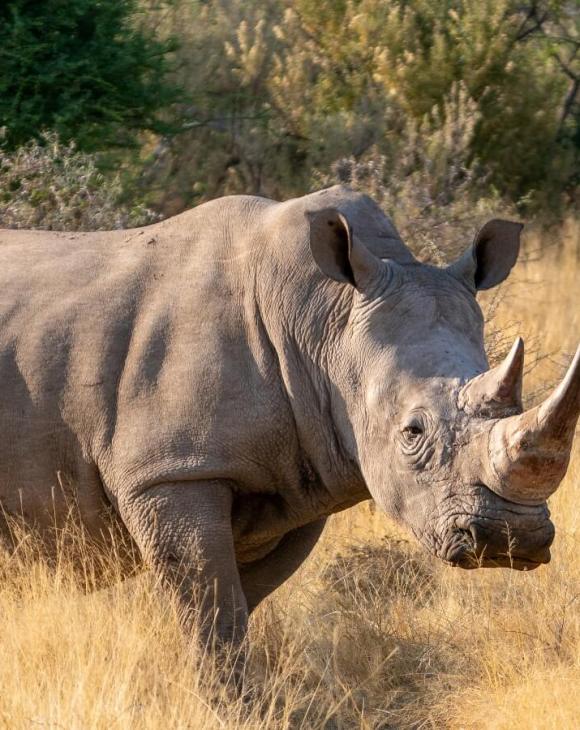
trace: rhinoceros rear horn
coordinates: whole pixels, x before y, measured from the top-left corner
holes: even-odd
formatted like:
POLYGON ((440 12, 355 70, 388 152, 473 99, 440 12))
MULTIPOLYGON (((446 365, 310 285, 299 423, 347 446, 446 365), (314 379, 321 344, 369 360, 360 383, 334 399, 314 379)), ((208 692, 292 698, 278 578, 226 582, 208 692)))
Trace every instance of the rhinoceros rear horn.
POLYGON ((493 472, 498 480, 493 490, 510 500, 523 503, 538 503, 544 501, 557 489, 567 470, 577 421, 580 415, 580 346, 564 379, 549 397, 541 404, 520 415, 500 419, 494 426, 490 435, 490 456, 493 472))
POLYGON ((462 406, 468 410, 482 414, 487 411, 489 415, 509 415, 521 412, 522 402, 522 388, 524 357, 524 342, 519 336, 514 343, 507 357, 496 367, 478 376, 466 384, 463 389, 460 400, 462 406))
POLYGON ((310 246, 313 257, 320 270, 333 280, 350 284, 358 289, 363 290, 368 288, 386 273, 387 264, 379 259, 356 238, 348 220, 342 213, 333 208, 306 213, 310 227, 310 246))

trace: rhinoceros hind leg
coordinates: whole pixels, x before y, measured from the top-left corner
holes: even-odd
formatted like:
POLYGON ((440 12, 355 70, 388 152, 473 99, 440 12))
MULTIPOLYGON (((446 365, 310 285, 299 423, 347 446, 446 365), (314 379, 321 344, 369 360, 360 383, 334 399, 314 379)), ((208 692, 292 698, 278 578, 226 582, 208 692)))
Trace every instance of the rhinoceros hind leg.
POLYGON ((253 611, 259 603, 286 581, 300 566, 304 562, 315 546, 322 532, 327 518, 323 518, 316 521, 295 529, 287 533, 272 552, 261 559, 240 567, 240 572, 243 589, 247 600, 249 613, 253 611))

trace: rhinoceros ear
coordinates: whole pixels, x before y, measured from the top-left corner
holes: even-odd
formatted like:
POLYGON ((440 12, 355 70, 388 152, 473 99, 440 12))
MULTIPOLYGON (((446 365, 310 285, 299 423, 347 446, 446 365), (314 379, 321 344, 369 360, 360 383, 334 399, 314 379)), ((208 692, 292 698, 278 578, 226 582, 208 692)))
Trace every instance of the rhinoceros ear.
POLYGON ((523 225, 519 223, 498 219, 493 219, 485 224, 477 234, 472 245, 459 260, 448 267, 447 271, 456 278, 463 281, 475 290, 484 290, 492 288, 502 282, 507 276, 516 262, 520 247, 520 235, 523 225))
POLYGON ((334 208, 330 208, 306 213, 310 226, 310 246, 313 257, 320 270, 329 277, 337 281, 350 284, 360 290, 367 288, 380 274, 385 264, 367 249, 364 245, 353 236, 353 231, 346 217, 334 208))

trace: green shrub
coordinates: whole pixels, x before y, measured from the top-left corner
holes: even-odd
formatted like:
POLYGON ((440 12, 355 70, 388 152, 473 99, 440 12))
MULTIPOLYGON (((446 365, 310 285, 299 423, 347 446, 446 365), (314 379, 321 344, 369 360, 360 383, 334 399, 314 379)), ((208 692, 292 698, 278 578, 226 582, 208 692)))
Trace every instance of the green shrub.
POLYGON ((138 130, 168 131, 170 127, 160 119, 159 112, 178 98, 177 89, 165 78, 169 69, 168 54, 175 46, 171 40, 162 42, 137 22, 138 0, 82 0, 6 0, 0 4, 0 127, 6 127, 4 146, 14 149, 48 129, 56 131, 63 140, 74 139, 79 149, 90 150, 133 145, 138 130))

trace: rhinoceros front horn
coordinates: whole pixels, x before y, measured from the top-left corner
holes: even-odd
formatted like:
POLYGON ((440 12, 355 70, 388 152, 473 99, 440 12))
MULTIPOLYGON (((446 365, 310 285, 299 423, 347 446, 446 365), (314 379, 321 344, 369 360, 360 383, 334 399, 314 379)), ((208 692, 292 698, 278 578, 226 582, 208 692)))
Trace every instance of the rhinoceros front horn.
POLYGON ((497 420, 490 433, 489 452, 491 471, 491 488, 506 499, 523 504, 538 504, 544 501, 557 489, 567 470, 576 426, 580 413, 580 346, 564 379, 549 397, 541 404, 521 414, 497 420))

